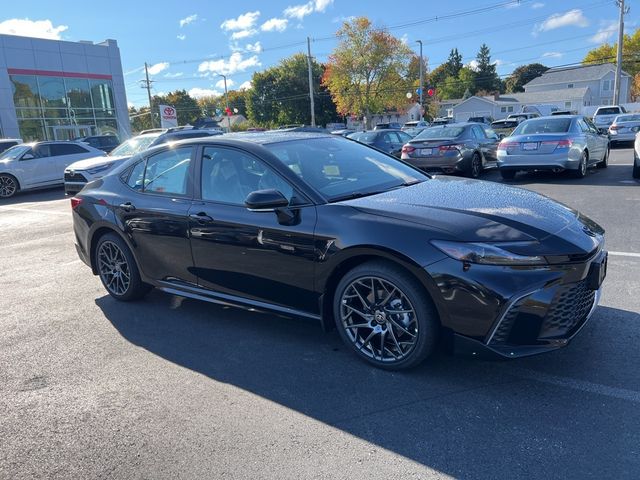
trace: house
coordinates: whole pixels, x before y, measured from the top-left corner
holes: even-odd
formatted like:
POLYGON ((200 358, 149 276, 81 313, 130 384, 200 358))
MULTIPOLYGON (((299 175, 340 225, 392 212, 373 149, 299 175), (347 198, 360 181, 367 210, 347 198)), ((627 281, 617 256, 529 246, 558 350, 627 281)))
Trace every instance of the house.
MULTIPOLYGON (((401 110, 372 114, 368 124, 372 127, 379 123, 387 123, 391 122, 403 124, 408 121, 417 120, 421 119, 421 107, 418 102, 407 106, 406 110, 400 111, 401 110)), ((359 129, 362 128, 362 119, 355 117, 347 117, 347 128, 359 129)))
MULTIPOLYGON (((452 116, 458 121, 464 121, 473 116, 490 116, 496 119, 506 118, 509 114, 521 111, 524 106, 531 105, 551 105, 563 110, 570 110, 582 113, 586 106, 612 104, 615 64, 603 64, 569 68, 551 69, 541 76, 536 78, 524 85, 525 92, 504 94, 489 96, 473 96, 454 105, 451 109, 452 116)), ((621 103, 627 103, 629 96, 630 76, 623 71, 622 76, 620 97, 621 103)))

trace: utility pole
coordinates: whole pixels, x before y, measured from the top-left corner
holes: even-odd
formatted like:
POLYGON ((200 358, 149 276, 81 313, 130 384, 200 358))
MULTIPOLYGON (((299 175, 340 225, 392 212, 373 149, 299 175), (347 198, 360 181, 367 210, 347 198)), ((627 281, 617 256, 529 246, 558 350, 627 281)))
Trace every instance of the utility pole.
POLYGON ((628 6, 625 10, 625 0, 616 0, 616 3, 619 9, 619 17, 618 36, 616 68, 614 84, 614 93, 613 104, 618 105, 620 101, 621 79, 622 56, 624 36, 624 16, 629 10, 628 6))
POLYGON ((310 37, 307 37, 308 55, 307 59, 308 65, 309 89, 310 100, 311 118, 311 126, 316 126, 315 119, 315 112, 314 99, 313 86, 312 65, 311 60, 310 37))
POLYGON ((423 112, 422 114, 423 108, 423 59, 422 46, 423 48, 422 40, 416 40, 420 44, 419 73, 419 101, 421 110, 420 113, 420 120, 423 121, 423 112))
POLYGON ((228 96, 227 85, 227 79, 226 75, 220 74, 218 75, 222 77, 224 81, 225 99, 226 106, 225 111, 225 115, 227 116, 228 122, 228 132, 231 132, 231 125, 229 111, 230 113, 229 106, 228 96))
POLYGON ((144 66, 145 70, 145 74, 146 80, 142 80, 143 85, 141 87, 147 90, 148 95, 149 107, 150 120, 151 124, 151 128, 154 128, 154 115, 152 101, 151 90, 151 86, 153 81, 149 79, 148 64, 145 62, 144 66))

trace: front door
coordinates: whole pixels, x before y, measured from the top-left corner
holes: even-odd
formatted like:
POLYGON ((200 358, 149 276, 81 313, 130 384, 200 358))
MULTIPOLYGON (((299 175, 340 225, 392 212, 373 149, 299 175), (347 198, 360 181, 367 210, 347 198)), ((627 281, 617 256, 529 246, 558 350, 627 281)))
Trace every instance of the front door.
POLYGON ((116 200, 115 211, 117 220, 129 238, 144 275, 156 281, 182 281, 196 285, 190 246, 188 227, 188 214, 191 203, 191 183, 194 147, 182 147, 164 150, 138 162, 132 169, 126 181, 129 187, 121 197, 116 200))
POLYGON ((19 167, 21 179, 25 187, 31 187, 44 186, 53 183, 58 180, 56 160, 51 154, 50 144, 43 144, 39 144, 30 149, 23 154, 19 161, 19 167))
POLYGON ((203 287, 228 295, 237 296, 254 301, 293 307, 306 312, 318 312, 318 297, 313 293, 314 265, 314 229, 316 221, 316 208, 310 204, 286 181, 260 160, 241 150, 207 145, 203 150, 200 167, 201 202, 195 201, 189 215, 192 251, 199 284, 203 287), (278 211, 251 211, 244 206, 244 201, 251 191, 276 188, 289 200, 292 207, 278 211))

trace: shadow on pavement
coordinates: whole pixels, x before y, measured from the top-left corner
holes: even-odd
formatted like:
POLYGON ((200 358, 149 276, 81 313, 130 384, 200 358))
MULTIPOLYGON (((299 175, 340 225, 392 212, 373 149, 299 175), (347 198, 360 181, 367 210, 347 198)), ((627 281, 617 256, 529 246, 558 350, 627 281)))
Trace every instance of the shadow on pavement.
MULTIPOLYGON (((602 307, 570 348, 544 356, 505 362, 489 362, 439 354, 419 368, 406 373, 385 372, 371 367, 355 358, 341 343, 336 333, 324 334, 314 323, 216 306, 154 291, 142 302, 122 304, 106 296, 95 301, 123 338, 166 360, 265 398, 439 471, 458 478, 587 478, 606 472, 613 478, 632 478, 640 469, 637 447, 640 443, 640 419, 638 405, 627 400, 583 391, 574 386, 555 384, 536 379, 535 372, 548 372, 561 376, 572 370, 587 379, 607 369, 607 359, 615 334, 608 325, 602 329, 612 338, 598 338, 588 333, 600 322, 622 321, 640 325, 640 314, 602 307), (583 362, 583 357, 603 359, 592 364, 583 362)), ((617 354, 628 358, 631 366, 638 357, 635 341, 616 345, 617 354)))
POLYGON ((506 181, 499 177, 490 179, 510 185, 519 186, 533 183, 578 185, 597 186, 636 187, 640 182, 632 178, 632 166, 628 165, 620 165, 610 164, 607 169, 590 168, 585 178, 580 179, 573 176, 572 172, 566 171, 558 173, 539 171, 541 172, 519 172, 513 180, 506 181))
POLYGON ((9 199, 0 199, 0 206, 18 205, 20 204, 34 202, 46 202, 64 199, 69 197, 65 196, 64 189, 59 186, 54 187, 49 187, 45 189, 31 190, 19 192, 9 199))

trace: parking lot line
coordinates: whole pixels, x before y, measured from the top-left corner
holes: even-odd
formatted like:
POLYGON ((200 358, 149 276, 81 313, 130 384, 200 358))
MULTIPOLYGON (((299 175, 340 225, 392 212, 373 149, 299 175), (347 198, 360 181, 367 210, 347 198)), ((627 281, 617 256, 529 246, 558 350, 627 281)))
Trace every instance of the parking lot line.
POLYGON ((633 257, 640 258, 640 253, 626 252, 609 251, 608 253, 609 255, 622 256, 633 257))

